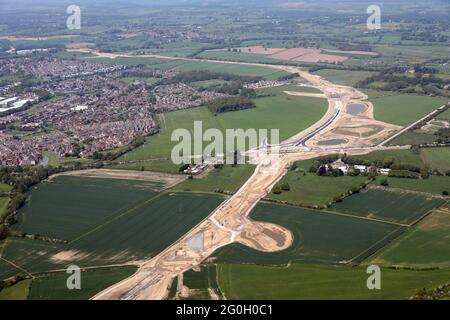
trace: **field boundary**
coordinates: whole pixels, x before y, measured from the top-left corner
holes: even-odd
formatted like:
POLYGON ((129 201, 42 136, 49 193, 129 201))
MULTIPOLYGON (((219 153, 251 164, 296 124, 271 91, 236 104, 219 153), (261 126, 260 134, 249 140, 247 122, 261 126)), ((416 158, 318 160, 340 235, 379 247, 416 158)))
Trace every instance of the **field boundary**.
POLYGON ((385 247, 394 240, 401 236, 407 229, 408 231, 408 227, 404 227, 400 226, 398 228, 392 231, 384 237, 383 238, 379 240, 371 246, 360 253, 346 262, 346 264, 348 264, 354 261, 365 254, 366 253, 370 252, 370 250, 375 249, 376 249, 374 252, 368 255, 358 262, 359 261, 355 261, 359 264, 367 258, 374 254, 378 252, 385 247), (396 235, 391 239, 387 242, 383 244, 383 242, 388 239, 393 235, 397 233, 399 233, 396 235), (382 244, 379 248, 376 247, 380 244, 382 244))
POLYGON ((0 257, 0 260, 2 260, 7 263, 11 265, 15 268, 24 272, 28 275, 32 277, 33 278, 35 278, 32 274, 25 269, 10 261, 2 257, 0 257))

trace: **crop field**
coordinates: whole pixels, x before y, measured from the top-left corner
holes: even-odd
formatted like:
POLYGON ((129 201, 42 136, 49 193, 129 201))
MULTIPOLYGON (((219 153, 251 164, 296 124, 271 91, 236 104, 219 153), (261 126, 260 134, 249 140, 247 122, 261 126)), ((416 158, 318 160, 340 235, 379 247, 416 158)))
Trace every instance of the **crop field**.
POLYGON ((216 292, 217 295, 220 296, 220 291, 217 284, 216 277, 216 265, 208 264, 203 266, 200 271, 195 271, 191 269, 183 274, 183 284, 191 290, 189 295, 189 299, 195 299, 193 300, 204 299, 211 299, 211 295, 207 289, 211 289, 216 292))
POLYGON ((293 204, 297 204, 305 206, 310 205, 324 205, 332 202, 334 197, 339 196, 347 192, 355 187, 359 187, 366 179, 365 177, 353 177, 349 176, 331 177, 322 177, 309 172, 304 175, 300 172, 290 171, 281 179, 280 184, 288 183, 290 187, 290 191, 284 191, 280 194, 276 194, 272 193, 268 194, 267 198, 280 201, 286 201, 293 204))
POLYGON ((1 257, 17 266, 5 263, 0 264, 0 279, 20 273, 33 273, 65 268, 70 262, 84 267, 126 262, 153 256, 175 241, 203 219, 224 200, 221 196, 211 194, 191 193, 171 193, 148 190, 149 186, 143 182, 128 185, 127 180, 115 185, 115 179, 104 179, 65 177, 57 177, 54 183, 41 184, 34 191, 17 228, 21 231, 25 230, 47 236, 61 236, 68 243, 51 243, 32 239, 10 238, 4 241, 1 251, 1 257), (95 185, 98 193, 83 189, 88 185, 95 185), (54 205, 50 199, 70 202, 70 206, 62 202, 54 205), (74 191, 79 189, 76 199, 70 199, 74 191), (77 204, 82 204, 83 211, 77 213, 77 204))
POLYGON ((403 191, 390 191, 375 189, 370 190, 356 194, 346 198, 343 202, 337 203, 332 206, 332 210, 360 216, 379 219, 406 224, 412 223, 433 209, 443 205, 446 200, 438 198, 431 198, 427 196, 419 194, 403 191))
POLYGON ((260 221, 275 223, 288 229, 294 234, 294 243, 287 249, 279 252, 265 253, 255 250, 240 244, 232 244, 218 250, 214 255, 219 262, 245 263, 276 265, 285 265, 291 262, 334 263, 341 263, 358 262, 374 252, 402 232, 404 228, 392 224, 314 210, 301 208, 269 204, 258 204, 251 214, 251 218, 260 221))
POLYGON ((120 268, 90 271, 81 271, 81 290, 68 290, 66 284, 68 275, 64 272, 62 273, 46 274, 33 279, 29 291, 28 300, 87 300, 97 293, 110 286, 130 276, 135 272, 137 268, 132 266, 120 268))
POLYGON ((100 226, 96 229, 77 238, 68 245, 69 249, 76 250, 90 254, 84 260, 83 265, 96 261, 108 263, 117 263, 152 257, 175 241, 202 220, 222 202, 223 198, 215 195, 192 193, 172 193, 163 195, 151 201, 131 210, 126 214, 110 222, 100 226))
POLYGON ((345 70, 325 69, 322 69, 313 73, 318 75, 327 80, 338 84, 345 85, 353 86, 355 84, 359 81, 363 80, 377 73, 376 72, 364 71, 351 71, 345 70))
POLYGON ((442 172, 446 172, 446 171, 450 170, 450 147, 443 147, 441 148, 424 148, 420 149, 420 154, 423 161, 429 165, 432 169, 436 169, 442 172))
POLYGON ((441 195, 444 190, 450 192, 450 177, 446 176, 431 176, 426 179, 414 179, 394 178, 392 177, 386 178, 389 184, 389 187, 391 187, 420 192, 432 193, 441 195))
POLYGON ((4 279, 16 275, 23 275, 28 273, 41 272, 50 270, 67 268, 69 264, 49 259, 60 251, 64 250, 64 246, 60 244, 52 244, 47 242, 28 239, 12 238, 6 239, 2 249, 1 258, 11 262, 9 263, 2 263, 0 259, 0 279, 4 279))
POLYGON ((369 90, 367 91, 370 100, 374 105, 374 113, 375 119, 386 122, 402 126, 406 126, 412 123, 441 106, 449 100, 442 97, 437 97, 423 96, 408 94, 387 93, 381 96, 379 94, 375 94, 369 90))
POLYGON ((18 217, 19 223, 14 227, 28 233, 44 235, 65 240, 70 240, 89 229, 107 220, 133 205, 156 196, 155 184, 151 183, 122 180, 60 176, 47 183, 43 183, 35 187, 27 204, 20 212, 18 217))
POLYGON ((283 268, 242 264, 218 264, 218 277, 219 287, 227 299, 352 299, 408 299, 415 295, 417 289, 424 288, 431 289, 448 282, 450 269, 444 269, 425 271, 399 270, 382 268, 382 290, 368 290, 366 284, 367 277, 366 268, 362 267, 334 266, 295 263, 283 268))
POLYGON ((450 211, 448 207, 436 210, 425 218, 416 226, 410 229, 401 236, 399 240, 391 244, 384 249, 372 259, 370 259, 370 263, 385 265, 397 265, 410 266, 418 268, 443 267, 450 266, 450 241, 447 240, 450 233, 450 211))
POLYGON ((218 190, 236 192, 253 173, 255 169, 255 166, 244 164, 246 165, 238 165, 234 167, 230 165, 226 165, 221 169, 213 169, 207 173, 206 177, 198 177, 194 176, 193 179, 188 179, 174 186, 173 190, 177 191, 215 192, 213 191, 218 190))
POLYGON ((171 150, 178 142, 171 142, 171 135, 174 130, 180 128, 186 128, 193 134, 194 121, 202 121, 202 126, 204 131, 210 128, 216 128, 224 132, 225 129, 236 129, 241 128, 245 130, 250 128, 259 129, 280 129, 280 140, 285 139, 306 128, 320 119, 326 110, 326 99, 303 97, 291 97, 284 95, 267 97, 255 99, 256 108, 220 114, 215 116, 205 107, 200 107, 171 112, 159 116, 159 121, 161 129, 159 134, 148 137, 144 145, 124 155, 118 159, 119 161, 142 160, 154 158, 165 158, 170 157, 171 150))

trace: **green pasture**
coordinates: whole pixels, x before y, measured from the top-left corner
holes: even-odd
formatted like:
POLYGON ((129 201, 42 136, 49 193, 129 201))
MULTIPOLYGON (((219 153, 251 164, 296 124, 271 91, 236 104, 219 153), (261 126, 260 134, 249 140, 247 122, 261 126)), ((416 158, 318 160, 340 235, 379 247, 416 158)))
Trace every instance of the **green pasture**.
POLYGON ((406 300, 415 295, 417 290, 423 288, 432 289, 438 286, 449 282, 449 269, 424 271, 398 270, 386 268, 381 268, 381 290, 369 290, 366 285, 368 275, 365 267, 357 267, 305 264, 294 263, 286 267, 273 267, 243 264, 218 264, 218 276, 220 288, 227 299, 247 299, 251 300, 264 299, 285 299, 289 300, 300 299, 312 300, 319 299, 343 300, 360 299, 397 299, 406 300))

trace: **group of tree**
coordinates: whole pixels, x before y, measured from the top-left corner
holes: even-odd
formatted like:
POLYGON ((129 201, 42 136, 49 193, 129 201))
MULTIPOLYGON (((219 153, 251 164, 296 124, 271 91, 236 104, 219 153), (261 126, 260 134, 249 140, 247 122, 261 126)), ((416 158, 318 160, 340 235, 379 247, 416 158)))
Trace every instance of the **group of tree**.
POLYGON ((290 187, 289 183, 285 182, 281 183, 279 183, 274 186, 272 190, 272 193, 275 194, 280 194, 284 191, 290 191, 290 187))
POLYGON ((218 114, 226 112, 248 109, 256 107, 255 103, 251 100, 245 97, 239 96, 234 96, 232 97, 225 97, 216 99, 209 104, 208 107, 211 112, 215 114, 218 114))

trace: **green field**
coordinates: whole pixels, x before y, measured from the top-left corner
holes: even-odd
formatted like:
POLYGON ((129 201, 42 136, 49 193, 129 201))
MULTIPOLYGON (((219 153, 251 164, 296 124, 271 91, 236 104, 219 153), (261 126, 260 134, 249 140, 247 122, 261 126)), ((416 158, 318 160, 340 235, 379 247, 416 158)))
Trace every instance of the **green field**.
POLYGON ((9 237, 5 242, 3 246, 1 257, 12 263, 18 267, 15 267, 8 263, 2 263, 0 259, 0 279, 5 279, 17 275, 24 275, 31 272, 43 272, 58 269, 63 269, 70 265, 70 261, 54 261, 50 259, 51 257, 59 252, 64 251, 65 247, 62 245, 49 243, 42 241, 27 239, 15 238, 9 237))
POLYGON ((128 58, 119 57, 112 61, 106 58, 99 58, 91 59, 100 62, 128 65, 132 65, 145 64, 155 68, 164 70, 171 69, 182 72, 184 71, 201 70, 205 70, 217 72, 248 76, 258 76, 270 80, 276 80, 280 77, 289 75, 289 73, 271 68, 267 67, 247 65, 230 64, 202 61, 169 60, 139 57, 128 58))
MULTIPOLYGON (((178 174, 179 172, 180 166, 175 164, 171 161, 169 157, 165 158, 158 159, 154 159, 140 160, 138 162, 134 162, 114 163, 107 168, 114 169, 134 170, 143 171, 141 170, 148 171, 164 172, 167 173, 178 174)), ((127 159, 126 154, 121 160, 127 159)))
POLYGON ((446 172, 446 171, 450 170, 450 147, 443 147, 441 148, 424 148, 420 149, 420 154, 423 161, 429 165, 431 169, 436 169, 442 172, 446 172))
POLYGON ((205 177, 200 177, 194 176, 193 179, 188 179, 178 184, 172 189, 180 191, 213 192, 216 190, 228 191, 235 192, 244 184, 253 173, 255 169, 255 167, 251 165, 238 165, 234 167, 230 165, 226 165, 221 169, 213 169, 207 173, 205 177))
POLYGON ((415 145, 431 143, 435 142, 436 138, 436 136, 435 135, 427 134, 422 132, 412 131, 406 131, 388 143, 390 145, 415 145))
POLYGON ((219 297, 220 293, 217 283, 216 276, 216 265, 209 264, 202 267, 200 271, 196 271, 192 270, 186 271, 183 275, 183 284, 191 290, 188 299, 194 300, 205 299, 211 299, 211 296, 207 289, 213 289, 219 297))
POLYGON ((287 267, 280 268, 240 264, 218 264, 218 280, 220 288, 227 299, 351 299, 408 299, 415 295, 417 289, 424 288, 430 289, 449 282, 449 269, 426 271, 399 270, 382 268, 381 273, 381 290, 368 290, 366 284, 368 276, 364 267, 333 266, 304 264, 295 263, 287 267))
POLYGON ((369 189, 368 191, 362 192, 348 197, 342 202, 336 203, 332 206, 332 210, 346 213, 354 215, 373 218, 400 223, 409 224, 417 220, 431 210, 444 204, 445 200, 438 198, 430 198, 427 196, 404 191, 394 190, 389 191, 378 189, 369 189))
POLYGON ((416 226, 410 229, 401 236, 399 240, 391 244, 376 255, 374 259, 370 259, 370 263, 385 265, 397 265, 410 266, 418 268, 424 268, 450 266, 450 242, 448 239, 450 232, 450 212, 448 208, 445 210, 437 210, 432 213, 423 220, 416 226))
POLYGON ((134 205, 157 195, 155 190, 156 185, 152 183, 110 179, 99 179, 78 177, 60 176, 49 182, 43 183, 35 187, 27 204, 20 212, 18 217, 19 223, 14 227, 28 233, 44 235, 60 239, 71 240, 87 230, 107 220, 128 208, 134 205))
MULTIPOLYGON (((426 179, 416 179, 394 178, 392 177, 386 178, 389 184, 389 187, 391 187, 421 192, 432 193, 441 195, 444 190, 450 192, 450 177, 446 176, 431 176, 426 179)), ((378 184, 381 179, 374 183, 378 184)))
MULTIPOLYGON (((123 180, 119 183, 111 179, 103 179, 64 177, 58 177, 54 183, 41 184, 32 192, 31 200, 21 214, 20 221, 16 229, 69 240, 68 243, 54 243, 32 239, 8 238, 4 243, 1 252, 1 257, 32 273, 61 269, 70 262, 85 267, 127 262, 132 260, 152 257, 172 243, 201 221, 223 201, 223 197, 211 194, 191 193, 171 193, 148 190, 154 185, 141 182, 130 182, 123 180), (88 190, 90 185, 96 190, 88 190)), ((0 264, 0 279, 24 272, 9 264, 0 264)))
POLYGON ((300 172, 290 171, 281 179, 280 184, 288 183, 290 187, 290 191, 284 191, 280 194, 276 194, 272 193, 268 194, 267 198, 280 201, 286 201, 293 204, 297 204, 305 206, 318 205, 325 205, 333 201, 334 197, 342 195, 355 187, 359 187, 367 178, 361 176, 355 177, 350 176, 330 177, 322 177, 309 172, 304 175, 300 172))
POLYGON ((313 87, 301 86, 299 86, 295 84, 288 84, 286 85, 278 86, 269 88, 259 89, 258 90, 262 92, 277 95, 284 94, 284 91, 305 92, 310 93, 322 93, 320 90, 313 87))
POLYGON ((222 197, 208 194, 188 193, 164 194, 156 199, 132 209, 127 213, 109 223, 103 224, 97 229, 83 235, 70 243, 68 247, 83 252, 90 253, 90 257, 86 257, 83 265, 94 260, 103 261, 107 263, 116 263, 129 261, 135 259, 149 258, 155 255, 178 239, 208 215, 223 201, 222 197))
POLYGON ((350 71, 346 70, 326 69, 322 69, 313 73, 322 77, 327 80, 337 84, 352 86, 356 84, 357 82, 365 79, 377 73, 376 72, 366 71, 350 71))
POLYGON ((420 96, 418 95, 392 93, 379 95, 381 94, 368 90, 369 99, 374 105, 374 113, 375 119, 386 122, 402 126, 406 126, 412 123, 446 103, 448 99, 441 97, 420 96))
POLYGON ((413 152, 413 151, 409 149, 407 150, 394 150, 378 151, 374 152, 364 155, 356 155, 355 157, 359 159, 363 159, 369 161, 382 161, 386 158, 394 158, 394 164, 408 164, 420 167, 424 165, 424 164, 419 154, 413 152))
POLYGON ((66 285, 66 282, 69 275, 66 273, 58 273, 43 275, 33 279, 28 297, 29 300, 87 300, 102 290, 130 276, 135 272, 137 267, 129 267, 91 271, 81 271, 81 289, 69 290, 66 285))
MULTIPOLYGON (((285 139, 301 131, 320 119, 326 110, 326 100, 318 98, 306 98, 290 97, 286 95, 275 96, 255 99, 256 108, 233 112, 224 113, 215 116, 205 107, 198 107, 185 110, 170 112, 159 116, 159 121, 161 129, 159 134, 148 137, 144 145, 126 154, 118 159, 119 161, 142 160, 153 158, 161 158, 170 157, 171 150, 178 142, 171 142, 171 135, 174 130, 180 128, 184 128, 189 130, 193 136, 194 121, 202 121, 203 132, 210 128, 216 128, 224 132, 225 129, 234 129, 241 128, 246 130, 251 128, 258 129, 280 129, 280 140, 285 139)), ((166 161, 169 167, 170 159, 166 161)))
POLYGON ((275 265, 283 265, 293 262, 338 263, 358 262, 374 252, 383 245, 403 231, 402 227, 390 224, 315 210, 271 204, 258 204, 251 213, 251 218, 260 221, 275 223, 288 229, 294 234, 294 242, 288 249, 279 252, 267 253, 260 252, 240 244, 232 244, 219 249, 214 255, 221 262, 266 264, 275 265))
POLYGON ((19 282, 12 286, 4 289, 0 291, 0 301, 5 300, 26 300, 29 294, 29 290, 32 279, 28 279, 19 282))

